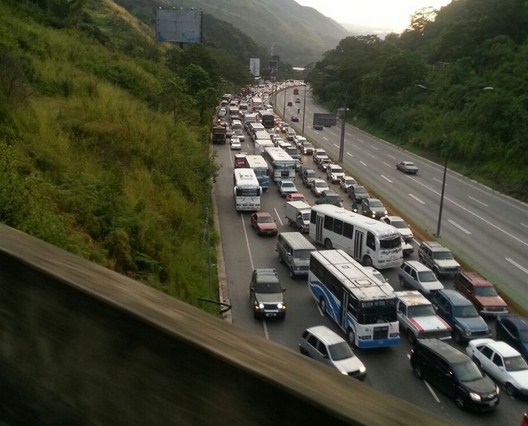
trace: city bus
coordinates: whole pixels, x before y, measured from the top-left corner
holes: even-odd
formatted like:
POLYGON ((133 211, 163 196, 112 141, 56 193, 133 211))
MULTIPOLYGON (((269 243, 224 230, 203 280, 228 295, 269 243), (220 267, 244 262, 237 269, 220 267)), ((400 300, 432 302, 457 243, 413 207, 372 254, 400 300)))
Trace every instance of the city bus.
POLYGON ((324 313, 328 315, 345 333, 352 344, 361 349, 367 349, 385 347, 397 345, 400 341, 399 326, 397 315, 397 298, 391 286, 386 282, 382 282, 371 275, 357 262, 353 259, 343 250, 323 250, 311 252, 308 280, 309 291, 324 313))
POLYGON ((268 166, 262 155, 245 155, 245 167, 253 170, 261 187, 263 191, 267 191, 269 187, 269 173, 268 166))
POLYGON ((235 168, 233 172, 234 188, 234 203, 236 211, 260 211, 260 199, 262 190, 254 171, 248 168, 235 168))
POLYGON ((373 266, 377 269, 386 269, 400 266, 403 261, 403 254, 400 234, 396 228, 387 224, 330 204, 313 205, 311 213, 309 235, 317 243, 324 245, 326 249, 343 249, 354 259, 366 266, 373 266))
POLYGON ((258 139, 254 141, 254 151, 255 155, 263 155, 264 153, 265 148, 271 147, 275 146, 273 142, 269 139, 267 140, 260 140, 258 139))
POLYGON ((274 112, 266 112, 262 111, 260 112, 260 116, 261 124, 267 129, 273 129, 275 125, 275 117, 273 113, 274 112))
POLYGON ((272 147, 265 147, 263 156, 269 167, 271 179, 275 182, 279 181, 282 179, 288 179, 295 180, 296 172, 296 161, 287 153, 281 148, 272 146, 272 147))

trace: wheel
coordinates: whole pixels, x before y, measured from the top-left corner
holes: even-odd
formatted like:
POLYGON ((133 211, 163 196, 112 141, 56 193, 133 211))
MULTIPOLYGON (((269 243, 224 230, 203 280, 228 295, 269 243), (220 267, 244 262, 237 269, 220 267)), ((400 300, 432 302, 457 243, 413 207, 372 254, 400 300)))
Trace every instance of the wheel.
POLYGON ((288 218, 287 221, 288 219, 288 225, 291 226, 293 225, 293 221, 292 220, 288 218))
POLYGON ((481 363, 477 358, 473 356, 472 359, 476 366, 480 369, 482 368, 481 363))
POLYGON ((279 261, 282 265, 284 262, 284 261, 281 255, 280 256, 280 252, 278 256, 279 257, 279 261))
POLYGON ((434 267, 433 270, 434 273, 437 278, 441 277, 440 276, 440 275, 439 271, 437 267, 434 267))
POLYGON ((416 377, 421 380, 422 378, 423 380, 423 373, 421 367, 417 364, 413 366, 413 372, 415 376, 416 377))
POLYGON ((320 300, 320 305, 321 311, 324 313, 322 314, 326 314, 326 302, 322 297, 320 300))
POLYGON ((400 277, 399 280, 401 288, 406 288, 407 286, 406 281, 402 278, 404 277, 400 277))
POLYGON ((408 331, 407 329, 407 334, 409 342, 413 345, 416 343, 417 339, 414 333, 409 329, 408 331))
POLYGON ((292 279, 295 279, 296 278, 293 268, 290 268, 289 270, 289 274, 292 279))
POLYGON ((365 256, 363 259, 363 266, 367 266, 371 267, 373 265, 372 258, 371 260, 370 256, 365 256))
POLYGON ((304 348, 300 347, 299 349, 301 354, 307 356, 308 354, 308 353, 304 348))
POLYGON ((333 248, 333 246, 331 240, 327 238, 326 240, 325 238, 324 245, 325 249, 328 249, 329 250, 333 248))
POLYGON ((513 397, 516 395, 516 388, 510 383, 506 383, 505 386, 506 393, 510 396, 513 397))
POLYGON ((453 331, 452 336, 454 341, 458 344, 462 344, 463 342, 463 338, 461 332, 457 329, 455 328, 453 331))
POLYGON ((347 333, 348 339, 351 342, 349 343, 355 344, 355 335, 354 331, 350 328, 347 333))
POLYGON ((456 394, 455 401, 456 404, 459 408, 464 409, 465 407, 465 403, 464 396, 462 395, 463 394, 459 392, 456 394))

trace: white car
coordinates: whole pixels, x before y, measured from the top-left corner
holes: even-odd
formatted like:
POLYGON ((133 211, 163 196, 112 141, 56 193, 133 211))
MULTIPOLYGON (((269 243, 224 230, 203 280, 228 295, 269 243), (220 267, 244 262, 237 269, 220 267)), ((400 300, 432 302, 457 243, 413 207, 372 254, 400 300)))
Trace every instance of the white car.
POLYGON ((296 186, 292 180, 288 179, 283 179, 278 182, 278 189, 283 199, 286 195, 299 192, 296 186))
POLYGON ((337 183, 340 181, 341 177, 345 175, 344 171, 340 165, 336 164, 329 164, 326 168, 327 179, 331 181, 333 183, 337 183))
POLYGON ((352 177, 347 175, 343 175, 340 179, 339 183, 341 188, 345 191, 343 192, 348 192, 348 189, 351 185, 356 184, 357 184, 356 180, 352 177))
POLYGON ((481 369, 486 373, 504 386, 507 393, 511 396, 528 397, 528 365, 524 359, 518 351, 506 343, 487 338, 470 340, 466 348, 466 352, 481 369))
POLYGON ((398 216, 385 216, 380 219, 390 225, 394 226, 399 232, 405 241, 406 243, 410 244, 414 238, 412 231, 402 218, 398 216))
POLYGON ((329 190, 329 189, 328 185, 325 180, 317 178, 313 180, 311 186, 311 190, 313 194, 319 197, 320 197, 323 191, 329 190))
POLYGON ((230 142, 231 151, 232 150, 240 150, 242 149, 241 142, 239 138, 235 136, 232 136, 230 142))

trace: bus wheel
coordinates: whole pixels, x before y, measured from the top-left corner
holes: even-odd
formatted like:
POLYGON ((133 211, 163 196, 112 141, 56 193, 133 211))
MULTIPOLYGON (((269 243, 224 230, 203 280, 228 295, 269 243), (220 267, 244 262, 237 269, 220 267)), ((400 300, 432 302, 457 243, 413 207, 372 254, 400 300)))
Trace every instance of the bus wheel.
POLYGON ((348 331, 347 335, 350 342, 355 345, 355 335, 354 331, 350 328, 348 331))
POLYGON ((321 298, 319 302, 321 310, 324 313, 322 314, 326 314, 326 304, 325 300, 321 297, 321 298))
POLYGON ((363 259, 363 265, 366 266, 367 266, 371 267, 373 265, 372 260, 370 257, 371 256, 365 256, 363 259))
POLYGON ((325 249, 328 249, 329 250, 333 248, 332 243, 330 239, 325 239, 324 244, 325 249))

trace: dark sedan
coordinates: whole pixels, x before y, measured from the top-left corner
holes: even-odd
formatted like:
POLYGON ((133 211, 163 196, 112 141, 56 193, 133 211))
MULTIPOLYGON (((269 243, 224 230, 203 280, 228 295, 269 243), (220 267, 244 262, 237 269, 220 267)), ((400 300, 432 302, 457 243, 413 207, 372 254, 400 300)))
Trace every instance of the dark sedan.
POLYGON ((276 223, 270 213, 264 212, 257 212, 250 215, 251 224, 255 231, 259 235, 264 235, 275 236, 278 232, 278 228, 276 223))
POLYGON ((528 360, 528 317, 513 315, 505 315, 497 317, 495 325, 497 339, 505 342, 509 344, 519 351, 524 358, 528 360))

